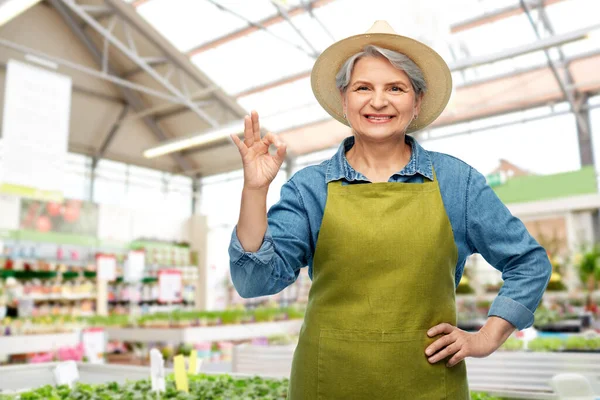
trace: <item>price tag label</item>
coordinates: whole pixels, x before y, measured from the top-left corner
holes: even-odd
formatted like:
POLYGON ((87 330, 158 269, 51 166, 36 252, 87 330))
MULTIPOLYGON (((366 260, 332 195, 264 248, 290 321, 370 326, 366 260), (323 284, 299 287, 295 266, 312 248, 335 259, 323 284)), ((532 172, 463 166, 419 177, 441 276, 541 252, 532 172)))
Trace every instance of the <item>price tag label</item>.
POLYGON ((57 385, 67 385, 72 388, 74 382, 79 381, 79 375, 77 365, 74 361, 68 361, 58 364, 54 371, 54 377, 57 385))
POLYGON ((185 367, 185 361, 183 355, 179 355, 174 357, 174 367, 175 381, 177 390, 186 392, 187 393, 189 392, 188 383, 188 379, 185 367))
POLYGON ((108 281, 114 281, 116 278, 116 259, 114 256, 106 255, 99 255, 97 258, 97 275, 98 279, 108 281))
POLYGON ((154 348, 150 351, 151 369, 151 376, 152 390, 156 392, 164 392, 166 387, 164 365, 164 360, 162 355, 159 350, 154 348))
POLYGON ((124 279, 126 282, 135 283, 140 282, 143 278, 145 266, 145 253, 142 249, 142 251, 133 250, 128 253, 126 265, 125 266, 124 279))
POLYGON ((197 369, 197 354, 196 350, 192 350, 190 353, 188 365, 188 369, 190 374, 195 374, 198 372, 197 369))
POLYGON ((159 280, 159 302, 169 303, 182 302, 182 276, 181 271, 177 270, 164 270, 159 272, 158 280, 159 280))
POLYGON ((103 328, 89 328, 82 331, 82 342, 84 349, 84 353, 90 363, 95 364, 102 364, 105 362, 104 358, 104 354, 106 350, 106 335, 103 328))

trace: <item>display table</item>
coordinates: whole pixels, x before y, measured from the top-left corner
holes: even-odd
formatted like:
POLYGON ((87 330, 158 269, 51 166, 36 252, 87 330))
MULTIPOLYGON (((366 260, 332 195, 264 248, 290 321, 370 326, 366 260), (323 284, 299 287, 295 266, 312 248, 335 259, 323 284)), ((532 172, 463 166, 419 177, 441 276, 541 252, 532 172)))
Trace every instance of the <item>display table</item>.
POLYGON ((237 373, 258 374, 262 376, 285 377, 290 377, 292 360, 296 345, 284 345, 266 346, 242 344, 234 347, 232 355, 232 372, 237 373))
POLYGON ((73 347, 78 345, 80 341, 80 333, 75 332, 70 333, 40 334, 9 336, 0 336, 0 356, 51 351, 55 351, 62 347, 73 347))
MULTIPOLYGON (((22 391, 38 388, 45 385, 55 385, 53 371, 59 363, 44 363, 42 364, 35 364, 4 366, 0 367, 0 394, 22 391)), ((122 384, 128 381, 144 380, 150 378, 150 368, 147 366, 131 366, 81 363, 77 363, 78 371, 80 377, 79 382, 89 384, 102 384, 110 382, 115 382, 122 384)), ((249 378, 254 375, 235 373, 228 373, 228 375, 238 378, 249 378)), ((222 373, 215 373, 208 371, 202 371, 202 373, 210 375, 219 375, 222 373)), ((165 374, 173 373, 172 369, 165 368, 165 374)))
MULTIPOLYGON (((557 352, 540 353, 519 351, 515 352, 505 352, 499 351, 486 358, 470 358, 466 359, 470 391, 486 392, 492 395, 509 398, 551 400, 557 399, 550 384, 552 377, 560 373, 578 373, 586 376, 600 398, 600 353, 579 353, 557 352)), ((277 376, 282 377, 289 376, 295 346, 260 346, 243 344, 234 347, 232 365, 233 373, 257 374, 264 376, 277 376)))
POLYGON ((304 320, 298 320, 232 325, 226 325, 207 327, 173 328, 107 328, 106 331, 109 340, 119 340, 129 342, 145 342, 192 343, 210 341, 241 340, 287 334, 298 334, 304 320))
POLYGON ((575 373, 583 375, 589 380, 596 393, 600 396, 600 353, 570 352, 526 352, 522 351, 510 352, 499 351, 486 358, 467 358, 467 365, 470 390, 484 391, 496 396, 529 399, 557 399, 550 384, 552 377, 560 373, 575 373))

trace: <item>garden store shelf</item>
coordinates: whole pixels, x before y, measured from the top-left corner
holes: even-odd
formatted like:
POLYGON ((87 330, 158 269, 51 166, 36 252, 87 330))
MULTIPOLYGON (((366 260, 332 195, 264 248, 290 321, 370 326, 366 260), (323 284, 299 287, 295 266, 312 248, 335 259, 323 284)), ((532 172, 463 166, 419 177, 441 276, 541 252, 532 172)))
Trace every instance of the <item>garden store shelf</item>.
POLYGON ((69 333, 41 334, 6 336, 0 336, 0 355, 7 355, 54 351, 62 347, 70 347, 77 346, 80 341, 80 334, 76 332, 69 333))
MULTIPOLYGON (((19 365, 0 367, 0 394, 3 391, 17 391, 33 389, 46 385, 55 385, 53 370, 60 363, 45 363, 41 364, 35 364, 19 365)), ((136 380, 149 379, 150 375, 150 368, 146 367, 113 365, 106 365, 83 363, 78 363, 78 369, 80 378, 79 382, 90 384, 100 384, 110 382, 124 383, 128 380, 136 380)))
POLYGON ((293 334, 299 333, 303 321, 302 319, 285 321, 216 326, 206 327, 172 328, 108 328, 106 329, 109 340, 119 340, 129 342, 145 342, 193 343, 208 341, 241 340, 272 336, 272 335, 293 334))

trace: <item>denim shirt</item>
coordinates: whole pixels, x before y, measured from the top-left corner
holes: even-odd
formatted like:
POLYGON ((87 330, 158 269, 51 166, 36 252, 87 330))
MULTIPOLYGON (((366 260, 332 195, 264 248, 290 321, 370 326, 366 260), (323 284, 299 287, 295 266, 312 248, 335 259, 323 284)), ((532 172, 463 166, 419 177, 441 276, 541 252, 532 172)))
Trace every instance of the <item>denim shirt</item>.
MULTIPOLYGON (((551 275, 552 268, 545 249, 530 235, 521 221, 511 213, 487 184, 484 176, 466 163, 450 155, 424 150, 413 137, 406 135, 406 142, 413 148, 410 160, 403 169, 390 177, 389 182, 422 183, 424 179, 433 180, 432 164, 436 172, 443 202, 451 224, 458 253, 455 277, 455 286, 460 282, 467 257, 475 253, 481 254, 488 263, 501 272, 504 282, 487 315, 502 317, 520 330, 532 326, 534 318, 533 314, 540 302, 551 275)), ((334 156, 318 165, 308 166, 297 172, 282 186, 280 200, 269 209, 267 230, 260 248, 255 252, 246 252, 241 246, 234 226, 229 247, 231 279, 241 297, 248 298, 276 294, 295 282, 302 267, 308 266, 308 275, 312 281, 313 258, 326 203, 328 182, 342 180, 347 184, 369 184, 369 179, 351 167, 345 154, 354 144, 354 136, 345 138, 334 156)))

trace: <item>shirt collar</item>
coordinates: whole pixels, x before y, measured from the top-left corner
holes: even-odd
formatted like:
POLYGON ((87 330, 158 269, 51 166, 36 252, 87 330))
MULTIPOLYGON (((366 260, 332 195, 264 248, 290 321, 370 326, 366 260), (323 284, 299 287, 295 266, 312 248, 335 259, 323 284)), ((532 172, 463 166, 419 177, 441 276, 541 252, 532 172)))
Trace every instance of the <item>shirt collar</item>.
MULTIPOLYGON (((350 136, 344 139, 335 155, 330 160, 326 175, 326 179, 327 183, 344 178, 348 181, 361 180, 365 180, 364 176, 352 168, 346 157, 346 153, 354 144, 355 140, 355 136, 350 136)), ((417 173, 433 181, 432 164, 428 151, 421 147, 412 136, 405 135, 405 139, 406 143, 411 145, 412 150, 410 159, 407 165, 400 171, 393 175, 413 176, 417 173)))

